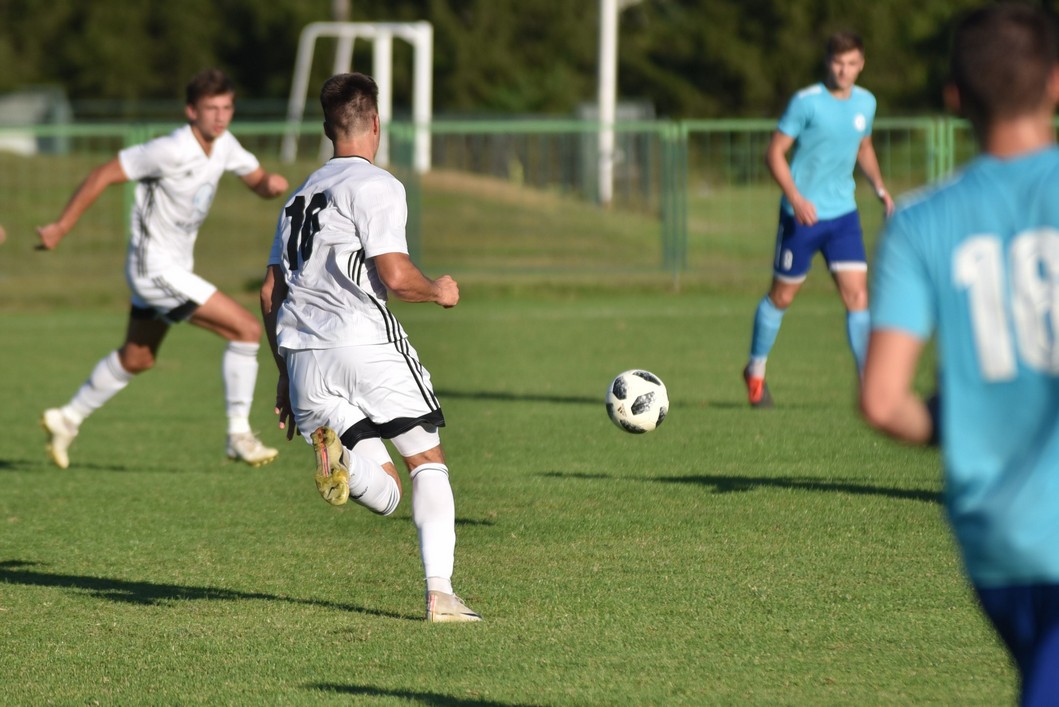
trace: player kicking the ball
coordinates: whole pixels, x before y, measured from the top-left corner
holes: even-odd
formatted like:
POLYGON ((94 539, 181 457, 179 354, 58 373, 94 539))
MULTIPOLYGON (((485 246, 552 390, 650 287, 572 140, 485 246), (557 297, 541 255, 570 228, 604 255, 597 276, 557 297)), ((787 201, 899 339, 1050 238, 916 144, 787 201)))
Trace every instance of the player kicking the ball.
POLYGON ((287 191, 288 183, 281 175, 266 172, 252 154, 246 151, 227 130, 234 112, 234 87, 226 75, 213 68, 195 76, 186 87, 186 124, 169 135, 121 151, 118 156, 93 170, 71 197, 57 222, 38 228, 41 250, 53 250, 108 186, 133 180, 138 182, 131 217, 131 230, 126 261, 126 278, 132 292, 132 302, 124 344, 98 362, 89 377, 66 406, 45 410, 40 423, 48 436, 47 452, 60 469, 69 466, 68 450, 85 419, 123 389, 138 374, 152 368, 170 325, 186 320, 229 341, 222 362, 228 420, 227 455, 256 467, 274 460, 279 452, 262 444, 250 429, 249 416, 257 375, 261 325, 255 315, 192 271, 194 244, 224 171, 232 171, 261 198, 273 198, 287 191))
POLYGON ((266 331, 279 371, 276 411, 289 440, 297 429, 313 445, 317 460, 316 482, 323 499, 336 506, 352 500, 383 516, 394 512, 401 498, 401 480, 382 440, 389 439, 406 463, 412 486, 412 512, 426 578, 426 620, 434 622, 469 622, 482 620, 454 593, 451 581, 456 540, 454 499, 437 428, 446 424, 426 371, 397 319, 386 307, 387 290, 406 302, 431 302, 450 308, 459 302, 458 284, 448 275, 431 281, 408 258, 405 231, 407 212, 404 187, 390 173, 373 165, 381 134, 375 81, 369 76, 356 73, 333 76, 321 89, 325 133, 334 145, 334 157, 311 175, 287 203, 280 218, 261 295, 266 331))

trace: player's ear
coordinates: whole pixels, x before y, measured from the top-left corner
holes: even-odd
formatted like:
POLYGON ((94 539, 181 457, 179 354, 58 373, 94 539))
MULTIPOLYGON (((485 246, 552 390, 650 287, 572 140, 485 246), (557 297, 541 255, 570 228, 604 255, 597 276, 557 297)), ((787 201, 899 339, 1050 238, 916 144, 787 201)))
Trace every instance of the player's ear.
POLYGON ((334 140, 335 138, 333 130, 329 122, 326 119, 323 123, 323 128, 325 136, 330 140, 334 140))
POLYGON ((194 105, 190 104, 185 104, 185 114, 188 121, 193 122, 197 119, 197 111, 194 105))
POLYGON ((1047 88, 1047 94, 1050 106, 1054 108, 1057 105, 1059 105, 1059 65, 1054 65, 1049 74, 1047 88))
POLYGON ((961 101, 959 91, 954 83, 948 81, 943 88, 943 99, 946 109, 955 115, 961 115, 961 101))

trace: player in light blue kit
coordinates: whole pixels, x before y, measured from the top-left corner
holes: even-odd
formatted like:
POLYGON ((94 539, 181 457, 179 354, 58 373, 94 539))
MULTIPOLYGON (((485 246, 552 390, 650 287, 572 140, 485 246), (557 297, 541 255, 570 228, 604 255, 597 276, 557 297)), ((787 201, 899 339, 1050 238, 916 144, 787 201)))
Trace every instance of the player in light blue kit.
POLYGON ((803 89, 792 98, 775 131, 766 152, 766 165, 783 192, 771 289, 759 303, 754 320, 749 359, 743 374, 752 407, 771 407, 772 400, 765 382, 766 360, 776 340, 784 313, 805 281, 815 252, 822 252, 847 310, 847 333, 859 372, 862 368, 869 329, 866 256, 855 198, 854 168, 859 165, 889 214, 893 212, 893 201, 885 187, 871 138, 876 102, 872 93, 854 84, 864 66, 863 42, 857 35, 845 32, 832 35, 827 45, 825 81, 803 89), (793 146, 794 153, 789 165, 786 156, 793 146))
POLYGON ((923 192, 901 206, 884 231, 873 272, 872 331, 862 387, 861 409, 871 425, 901 440, 922 444, 940 437, 944 453, 946 509, 982 607, 1011 652, 1022 679, 1023 705, 1059 704, 1059 154, 1051 120, 1059 97, 1059 51, 1054 26, 1040 9, 1026 5, 999 2, 967 15, 956 30, 947 103, 970 120, 983 153, 947 182, 923 192), (921 351, 931 335, 938 343, 940 407, 925 404, 911 388, 921 351))

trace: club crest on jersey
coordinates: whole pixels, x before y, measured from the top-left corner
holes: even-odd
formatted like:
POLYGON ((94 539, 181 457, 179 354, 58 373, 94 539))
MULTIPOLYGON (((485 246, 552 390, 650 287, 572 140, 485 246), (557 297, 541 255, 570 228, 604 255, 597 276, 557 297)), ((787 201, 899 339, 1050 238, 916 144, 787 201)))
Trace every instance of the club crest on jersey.
POLYGON ((194 195, 192 201, 193 212, 192 220, 202 222, 208 212, 214 196, 214 189, 212 185, 208 184, 201 185, 194 195))

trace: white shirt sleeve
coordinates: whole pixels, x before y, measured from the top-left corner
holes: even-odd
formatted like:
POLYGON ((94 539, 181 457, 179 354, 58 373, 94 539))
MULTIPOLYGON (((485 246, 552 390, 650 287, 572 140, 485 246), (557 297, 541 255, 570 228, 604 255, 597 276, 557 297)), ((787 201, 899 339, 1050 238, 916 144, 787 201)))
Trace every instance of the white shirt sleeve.
POLYGON ((181 153, 178 143, 169 135, 154 139, 142 144, 129 147, 120 151, 118 157, 123 170, 130 181, 138 181, 151 178, 159 178, 177 165, 181 158, 181 153))
POLYGON ((231 147, 228 153, 225 165, 225 169, 234 173, 239 176, 243 176, 256 170, 260 165, 258 159, 250 152, 241 146, 237 139, 229 133, 225 135, 231 138, 231 147))
POLYGON ((407 207, 405 190, 401 182, 387 173, 383 176, 365 183, 358 191, 353 202, 354 221, 358 226, 360 239, 366 258, 393 252, 408 254, 406 237, 407 207))

